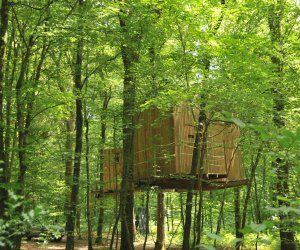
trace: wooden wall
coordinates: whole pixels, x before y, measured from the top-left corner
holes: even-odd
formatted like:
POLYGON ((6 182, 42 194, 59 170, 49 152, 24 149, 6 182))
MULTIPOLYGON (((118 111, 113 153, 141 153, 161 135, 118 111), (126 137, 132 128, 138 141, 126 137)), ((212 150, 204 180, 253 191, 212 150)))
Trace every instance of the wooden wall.
POLYGON ((175 154, 176 158, 175 173, 189 174, 191 170, 192 158, 194 144, 195 138, 195 120, 197 120, 198 112, 194 113, 191 109, 186 106, 176 106, 173 111, 174 122, 175 146, 175 154))
POLYGON ((103 173, 104 187, 103 185, 104 192, 108 192, 112 191, 119 190, 121 186, 122 166, 123 162, 122 151, 122 149, 116 149, 118 150, 111 149, 108 149, 104 150, 104 164, 103 168, 104 174, 103 173))
POLYGON ((138 180, 148 178, 152 176, 169 174, 173 173, 175 151, 174 150, 174 140, 173 117, 171 111, 164 115, 160 116, 158 109, 150 109, 140 113, 137 117, 137 126, 134 137, 135 166, 135 179, 138 180))
POLYGON ((242 166, 241 155, 240 151, 238 147, 238 142, 240 134, 238 126, 234 124, 224 123, 215 123, 210 125, 208 130, 207 149, 205 160, 205 173, 210 174, 226 174, 227 176, 226 180, 234 181, 235 180, 243 180, 242 166))
MULTIPOLYGON (((195 138, 195 124, 194 120, 197 119, 197 113, 193 114, 191 109, 186 106, 178 106, 166 113, 161 114, 158 109, 154 108, 141 112, 136 118, 137 125, 134 137, 134 150, 135 154, 134 177, 136 184, 141 180, 146 180, 156 176, 172 176, 190 173, 192 158, 193 147, 195 138)), ((241 155, 240 151, 237 147, 240 134, 238 127, 234 124, 218 122, 209 124, 207 135, 206 150, 204 172, 205 176, 216 175, 228 176, 220 181, 234 181, 243 179, 241 155)), ((114 161, 113 150, 106 150, 104 174, 106 186, 105 190, 114 190, 116 187, 116 169, 121 177, 122 161, 122 155, 119 151, 119 160, 116 168, 113 166, 114 161)))

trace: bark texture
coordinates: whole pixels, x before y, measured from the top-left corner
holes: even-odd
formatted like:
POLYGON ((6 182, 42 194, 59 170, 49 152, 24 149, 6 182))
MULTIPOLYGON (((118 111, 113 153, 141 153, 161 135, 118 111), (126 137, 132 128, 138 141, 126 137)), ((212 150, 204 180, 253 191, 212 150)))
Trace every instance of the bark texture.
MULTIPOLYGON (((74 67, 74 74, 73 78, 74 86, 74 93, 76 97, 76 117, 75 121, 76 125, 75 146, 74 159, 73 175, 71 195, 70 202, 70 206, 67 215, 66 229, 67 239, 66 246, 66 250, 74 250, 74 239, 75 223, 77 212, 77 208, 79 192, 80 177, 81 163, 82 145, 83 129, 83 106, 81 92, 83 83, 82 82, 82 73, 83 51, 83 41, 82 26, 79 19, 79 36, 77 41, 76 56, 76 61, 74 67)), ((80 20, 82 17, 84 0, 79 0, 79 4, 80 20)))
MULTIPOLYGON (((282 58, 284 58, 284 50, 282 46, 283 35, 282 34, 282 21, 284 14, 285 2, 281 0, 277 0, 269 6, 269 14, 268 21, 270 33, 270 37, 273 45, 281 56, 271 55, 271 61, 274 67, 274 71, 275 79, 272 90, 273 94, 273 120, 274 124, 279 130, 285 126, 285 119, 284 117, 285 113, 286 99, 282 92, 282 84, 284 73, 284 63, 282 58)), ((289 170, 290 166, 288 160, 278 157, 273 161, 273 166, 276 170, 277 178, 277 185, 276 196, 283 197, 289 197, 289 170)), ((281 250, 296 250, 295 234, 296 233, 289 228, 289 216, 282 213, 280 215, 280 232, 281 250)), ((278 199, 278 206, 289 206, 289 202, 278 199)))
POLYGON ((5 203, 7 200, 8 195, 5 186, 1 186, 6 184, 8 180, 8 172, 5 155, 5 150, 4 133, 5 129, 4 124, 4 109, 3 103, 4 101, 4 85, 5 87, 4 80, 5 62, 6 40, 8 26, 8 22, 9 4, 8 0, 3 0, 0 12, 1 16, 0 37, 0 219, 4 219, 5 209, 5 203))
POLYGON ((155 250, 164 250, 165 248, 165 217, 164 198, 164 194, 160 189, 157 194, 157 236, 155 244, 155 250))
POLYGON ((104 212, 104 203, 103 205, 104 193, 103 187, 104 179, 103 173, 104 171, 104 148, 106 140, 106 130, 107 126, 106 121, 106 115, 108 107, 109 102, 111 97, 111 89, 109 92, 105 91, 104 96, 102 107, 102 111, 103 113, 101 116, 101 126, 100 137, 99 158, 99 166, 98 170, 100 179, 100 205, 98 217, 97 232, 96 244, 102 244, 103 242, 103 238, 102 234, 103 234, 104 212))
POLYGON ((120 207, 121 229, 121 241, 120 250, 127 250, 134 249, 133 240, 134 242, 134 217, 133 213, 134 203, 134 179, 133 181, 134 170, 133 166, 134 162, 134 148, 133 141, 135 125, 134 119, 135 109, 136 87, 136 77, 134 71, 134 65, 139 61, 139 57, 135 46, 139 38, 131 37, 130 32, 131 27, 128 24, 129 14, 121 8, 119 16, 119 20, 122 34, 125 41, 121 45, 121 52, 124 69, 123 92, 123 113, 122 117, 123 125, 123 167, 121 188, 120 197, 120 207))

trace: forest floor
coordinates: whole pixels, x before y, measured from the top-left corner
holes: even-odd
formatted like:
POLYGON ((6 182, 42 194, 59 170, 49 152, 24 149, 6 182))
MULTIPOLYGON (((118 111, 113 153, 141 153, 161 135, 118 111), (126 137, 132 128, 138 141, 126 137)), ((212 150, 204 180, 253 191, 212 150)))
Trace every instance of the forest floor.
MULTIPOLYGON (((65 248, 66 240, 64 239, 60 242, 51 242, 47 244, 43 244, 38 242, 32 241, 22 241, 22 245, 21 250, 64 250, 65 248)), ((86 240, 76 240, 75 243, 75 250, 86 250, 88 249, 87 242, 86 240)), ((135 243, 135 250, 142 250, 143 248, 143 242, 140 241, 135 243)), ((101 250, 108 249, 107 246, 93 246, 93 250, 101 250)), ((147 245, 146 249, 154 249, 154 243, 150 241, 147 245)), ((169 248, 169 250, 179 250, 182 248, 174 246, 169 248)), ((218 248, 218 250, 223 250, 224 248, 218 248)), ((229 250, 230 249, 226 248, 225 249, 229 250)))
MULTIPOLYGON (((66 240, 64 239, 60 242, 49 242, 48 244, 44 244, 40 242, 32 241, 25 241, 27 240, 22 241, 22 245, 21 250, 48 250, 64 250, 65 248, 66 240)), ((87 242, 86 240, 76 240, 75 243, 75 250, 86 250, 88 249, 87 242)), ((135 245, 135 249, 138 250, 142 250, 143 248, 143 242, 136 242, 135 245)), ((101 250, 108 249, 107 246, 93 246, 93 250, 101 250)), ((154 243, 149 242, 147 245, 147 249, 154 249, 154 243)), ((169 248, 173 250, 179 249, 180 248, 169 248)))

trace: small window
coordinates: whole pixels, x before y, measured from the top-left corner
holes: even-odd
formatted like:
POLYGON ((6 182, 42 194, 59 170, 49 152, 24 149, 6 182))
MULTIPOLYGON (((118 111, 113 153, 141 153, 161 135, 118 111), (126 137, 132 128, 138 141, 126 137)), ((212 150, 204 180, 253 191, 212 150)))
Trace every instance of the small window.
POLYGON ((115 159, 115 163, 119 163, 120 161, 119 157, 119 153, 116 153, 114 159, 115 157, 114 161, 115 159))

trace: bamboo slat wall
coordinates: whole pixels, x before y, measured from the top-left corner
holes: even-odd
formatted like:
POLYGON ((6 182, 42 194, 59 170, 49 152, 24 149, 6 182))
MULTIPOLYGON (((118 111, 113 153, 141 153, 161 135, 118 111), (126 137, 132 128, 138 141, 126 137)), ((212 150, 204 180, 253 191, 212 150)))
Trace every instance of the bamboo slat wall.
MULTIPOLYGON (((169 113, 161 117, 157 109, 146 110, 141 113, 138 120, 140 124, 136 131, 134 143, 136 155, 135 164, 137 174, 136 176, 137 180, 148 178, 154 175, 163 176, 173 174, 189 174, 191 169, 192 157, 195 135, 195 119, 197 119, 197 113, 193 114, 191 109, 186 106, 177 106, 169 113)), ((239 128, 234 124, 219 122, 210 124, 207 131, 207 140, 204 170, 204 174, 224 175, 228 175, 227 180, 242 180, 242 168, 240 152, 237 147, 239 136, 239 128)))
MULTIPOLYGON (((155 108, 149 109, 142 112, 136 117, 137 126, 134 137, 134 150, 135 154, 134 177, 137 184, 141 180, 147 180, 154 176, 167 176, 185 174, 189 174, 191 169, 193 146, 195 138, 195 128, 194 115, 197 119, 197 113, 193 114, 190 108, 186 106, 179 106, 164 114, 160 114, 159 110, 155 108)), ((210 124, 207 131, 206 153, 204 167, 204 174, 209 175, 224 175, 228 176, 220 181, 237 181, 243 179, 241 157, 240 151, 237 147, 239 136, 239 128, 234 124, 229 124, 219 122, 210 124)), ((104 178, 106 182, 106 186, 105 190, 115 190, 116 186, 116 168, 119 176, 121 176, 122 160, 122 155, 119 151, 119 159, 117 167, 112 167, 114 163, 114 156, 113 150, 106 150, 104 173, 104 178)))
POLYGON ((238 139, 240 135, 238 127, 234 124, 214 123, 216 124, 212 124, 208 130, 207 149, 205 160, 205 172, 215 174, 224 174, 228 175, 226 180, 234 181, 243 179, 242 167, 241 154, 238 148, 238 139))
POLYGON ((138 180, 148 178, 152 176, 164 174, 170 174, 174 172, 173 168, 174 166, 174 142, 173 117, 169 114, 165 117, 160 117, 159 111, 156 109, 150 109, 143 112, 141 112, 137 118, 137 128, 135 131, 134 140, 135 162, 135 179, 138 180))
POLYGON ((120 149, 115 150, 113 149, 108 149, 104 150, 104 155, 103 164, 104 162, 103 169, 103 178, 104 184, 103 188, 104 192, 112 191, 121 189, 120 188, 121 179, 122 171, 122 161, 123 163, 122 150, 120 149))
POLYGON ((174 135, 176 163, 175 168, 175 173, 189 174, 191 170, 192 158, 194 144, 195 138, 195 121, 197 118, 198 113, 194 114, 191 109, 189 109, 185 106, 179 106, 174 108, 172 115, 174 118, 174 135))

